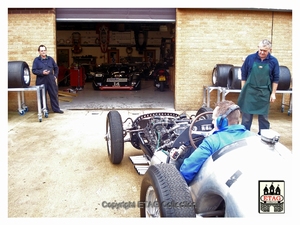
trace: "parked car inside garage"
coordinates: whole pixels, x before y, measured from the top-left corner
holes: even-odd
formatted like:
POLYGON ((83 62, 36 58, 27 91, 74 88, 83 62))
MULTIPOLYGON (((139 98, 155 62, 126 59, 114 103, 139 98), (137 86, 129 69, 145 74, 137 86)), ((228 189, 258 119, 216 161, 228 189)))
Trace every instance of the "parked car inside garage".
POLYGON ((141 78, 139 73, 135 71, 133 66, 128 64, 117 63, 115 64, 102 64, 96 69, 96 73, 94 77, 93 84, 94 91, 95 90, 140 90, 141 88, 141 78))

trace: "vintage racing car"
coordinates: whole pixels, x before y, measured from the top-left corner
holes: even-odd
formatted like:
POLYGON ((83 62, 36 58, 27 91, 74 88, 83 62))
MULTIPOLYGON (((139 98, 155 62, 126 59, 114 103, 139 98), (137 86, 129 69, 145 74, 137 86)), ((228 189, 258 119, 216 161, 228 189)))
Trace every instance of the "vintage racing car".
POLYGON ((129 156, 139 174, 144 175, 140 192, 140 217, 253 217, 270 213, 285 214, 285 197, 289 195, 287 189, 292 186, 290 178, 291 170, 291 151, 279 142, 279 134, 272 130, 262 130, 261 136, 257 135, 240 140, 221 149, 208 158, 189 187, 179 172, 177 162, 184 159, 187 148, 196 148, 207 136, 211 135, 212 125, 212 109, 202 106, 195 115, 189 116, 172 112, 157 112, 143 114, 134 119, 128 118, 123 121, 118 111, 111 111, 107 114, 105 139, 107 143, 108 156, 112 164, 120 164, 124 154, 124 142, 130 142, 135 149, 142 150, 141 156, 129 156))
POLYGON ((93 83, 92 83, 94 90, 140 90, 141 88, 141 77, 139 72, 134 70, 132 66, 128 64, 116 63, 114 64, 103 64, 96 68, 96 74, 95 72, 93 83))

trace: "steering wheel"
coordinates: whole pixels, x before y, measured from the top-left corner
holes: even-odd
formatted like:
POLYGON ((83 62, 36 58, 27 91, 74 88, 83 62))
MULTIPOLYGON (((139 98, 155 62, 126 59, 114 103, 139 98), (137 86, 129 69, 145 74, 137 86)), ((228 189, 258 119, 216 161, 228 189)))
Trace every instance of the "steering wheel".
MULTIPOLYGON (((192 136, 193 132, 195 134, 200 134, 200 132, 198 131, 193 130, 194 125, 196 121, 200 120, 207 119, 207 116, 206 115, 210 114, 212 118, 213 111, 209 111, 201 113, 194 118, 189 127, 189 140, 193 148, 195 149, 198 147, 195 144, 195 142, 192 136)), ((209 132, 205 131, 201 131, 201 133, 202 135, 206 133, 207 135, 210 131, 209 132)))

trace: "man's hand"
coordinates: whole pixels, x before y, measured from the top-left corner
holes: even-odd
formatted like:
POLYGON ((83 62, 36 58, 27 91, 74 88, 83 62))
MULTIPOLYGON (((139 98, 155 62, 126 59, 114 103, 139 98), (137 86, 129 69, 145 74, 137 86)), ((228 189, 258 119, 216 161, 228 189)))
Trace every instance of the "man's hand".
POLYGON ((275 102, 276 98, 276 95, 272 93, 270 97, 270 102, 275 102))
POLYGON ((44 70, 43 73, 43 75, 48 75, 50 72, 50 70, 44 70))

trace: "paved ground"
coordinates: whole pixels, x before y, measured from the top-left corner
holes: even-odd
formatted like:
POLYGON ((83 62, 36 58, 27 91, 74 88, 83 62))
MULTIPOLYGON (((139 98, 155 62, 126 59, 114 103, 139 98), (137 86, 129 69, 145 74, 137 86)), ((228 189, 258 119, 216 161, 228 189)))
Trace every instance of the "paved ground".
POLYGON ((106 204, 117 202, 137 202, 139 198, 139 190, 142 177, 137 174, 128 158, 129 155, 140 154, 140 152, 127 145, 123 162, 117 166, 110 163, 107 156, 106 144, 104 140, 106 112, 68 111, 64 114, 51 114, 39 124, 36 119, 36 114, 28 114, 21 118, 13 113, 9 115, 8 146, 9 150, 8 155, 8 217, 15 217, 132 217, 139 217, 138 208, 123 209, 125 208, 115 209, 109 208, 106 204))

